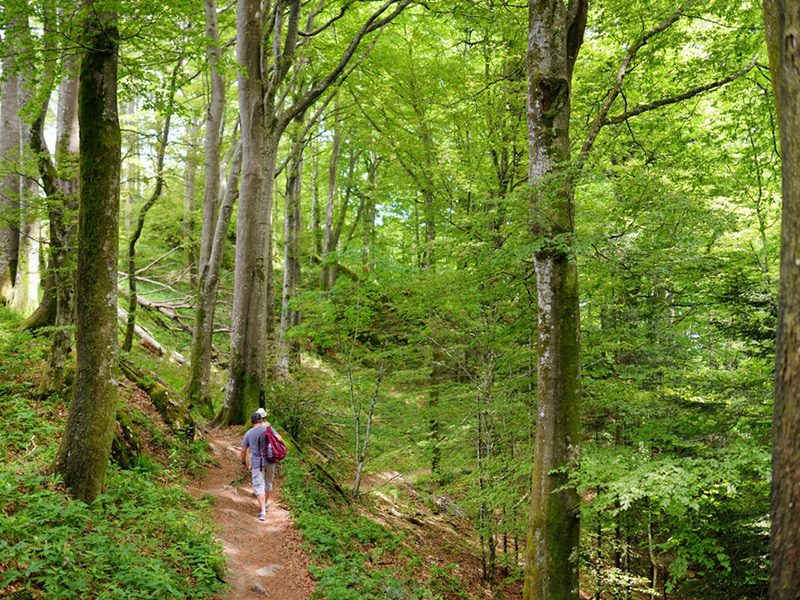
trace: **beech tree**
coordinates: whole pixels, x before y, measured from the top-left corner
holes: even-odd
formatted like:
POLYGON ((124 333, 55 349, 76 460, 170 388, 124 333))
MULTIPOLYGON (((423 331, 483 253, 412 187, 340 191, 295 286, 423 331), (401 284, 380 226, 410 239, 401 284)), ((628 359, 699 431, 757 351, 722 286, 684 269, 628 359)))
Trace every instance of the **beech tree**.
POLYGON ((286 377, 291 370, 299 364, 299 343, 295 340, 288 340, 287 336, 290 329, 299 325, 300 311, 293 305, 300 283, 301 262, 300 249, 301 214, 300 205, 301 199, 303 157, 302 148, 299 153, 287 166, 284 218, 284 273, 278 357, 275 372, 286 377))
MULTIPOLYGON (((208 42, 207 53, 209 61, 211 87, 206 116, 204 155, 205 167, 203 194, 203 213, 198 264, 197 303, 193 331, 190 370, 184 390, 189 404, 198 404, 210 411, 211 407, 208 389, 211 365, 212 337, 216 299, 216 291, 223 248, 215 249, 215 240, 224 245, 225 235, 217 236, 216 227, 221 225, 227 231, 229 220, 218 221, 217 216, 222 195, 229 193, 226 189, 220 190, 220 144, 226 100, 225 78, 222 68, 223 49, 219 42, 219 25, 215 0, 205 0, 205 32, 208 42), (209 260, 213 253, 221 259, 215 263, 209 260)), ((235 176, 237 193, 240 161, 236 169, 230 169, 235 176)))
POLYGON ((13 57, 7 55, 3 60, 3 74, 0 111, 0 158, 2 169, 2 187, 0 187, 0 301, 8 303, 11 299, 16 274, 18 251, 18 231, 20 180, 18 173, 20 150, 20 126, 18 93, 19 79, 13 57))
POLYGON ((79 61, 73 55, 65 61, 63 77, 59 87, 55 160, 49 155, 43 133, 47 107, 46 102, 32 129, 32 146, 38 158, 40 174, 48 200, 51 254, 49 270, 53 280, 53 291, 55 298, 55 329, 47 361, 47 368, 40 384, 40 392, 44 395, 60 391, 62 385, 64 369, 71 343, 75 308, 75 281, 76 227, 75 216, 78 199, 79 137, 78 121, 79 61))
MULTIPOLYGON (((329 17, 329 22, 318 25, 316 19, 324 14, 322 5, 312 7, 301 30, 302 3, 298 0, 277 1, 269 15, 262 14, 261 3, 256 0, 239 0, 237 16, 237 54, 239 65, 239 102, 243 144, 242 179, 237 218, 237 235, 230 363, 226 394, 222 410, 215 420, 217 424, 243 423, 250 412, 265 402, 264 389, 268 340, 274 337, 274 300, 272 258, 272 201, 279 143, 288 124, 305 113, 324 93, 342 77, 364 38, 386 26, 409 5, 411 0, 388 0, 365 19, 331 69, 296 92, 295 100, 288 106, 284 87, 293 68, 306 67, 299 55, 314 36, 324 32, 346 12, 329 17), (263 35, 266 20, 268 36, 263 35), (271 43, 271 51, 267 51, 266 42, 271 43), (261 59, 270 55, 271 61, 261 59)), ((302 79, 302 73, 293 72, 292 77, 302 79)))
POLYGON ((64 434, 54 465, 75 498, 91 503, 103 490, 115 421, 117 397, 117 276, 121 143, 117 106, 117 63, 119 39, 115 13, 108 10, 104 3, 94 0, 84 0, 82 5, 84 24, 82 43, 84 50, 80 73, 79 102, 80 152, 80 188, 77 267, 76 372, 72 400, 64 434))
POLYGON ((570 475, 577 467, 581 442, 580 407, 581 371, 577 268, 573 244, 574 223, 573 190, 566 176, 570 152, 569 125, 573 68, 583 39, 588 7, 587 0, 572 0, 566 4, 556 0, 547 2, 529 2, 529 32, 527 53, 529 169, 533 214, 532 232, 535 244, 534 258, 538 304, 537 381, 537 425, 531 495, 531 516, 528 531, 524 594, 526 600, 553 600, 579 597, 578 563, 579 501, 576 489, 568 483, 570 475))
POLYGON ((769 597, 774 600, 796 599, 800 588, 800 507, 797 496, 800 480, 798 461, 800 454, 800 439, 797 432, 800 428, 800 258, 800 143, 797 133, 800 129, 800 5, 797 0, 763 0, 771 72, 779 124, 782 171, 782 200, 780 282, 774 392, 773 436, 771 502, 770 583, 769 597))

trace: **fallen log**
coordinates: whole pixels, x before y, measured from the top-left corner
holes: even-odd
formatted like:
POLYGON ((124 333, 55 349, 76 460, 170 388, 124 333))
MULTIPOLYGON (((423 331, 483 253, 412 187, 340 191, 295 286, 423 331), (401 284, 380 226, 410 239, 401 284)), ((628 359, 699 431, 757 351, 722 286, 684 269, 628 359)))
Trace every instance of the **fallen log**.
MULTIPOLYGON (((193 329, 181 320, 182 315, 176 312, 173 307, 160 303, 148 300, 138 293, 136 297, 138 305, 159 312, 178 324, 181 330, 190 335, 193 335, 193 329)), ((122 294, 126 295, 129 293, 122 286, 118 285, 118 291, 122 294)))
MULTIPOLYGON (((151 333, 139 325, 135 325, 134 329, 134 333, 142 345, 151 352, 159 356, 166 356, 182 365, 186 365, 190 362, 179 353, 173 350, 167 350, 155 340, 151 333)), ((118 307, 118 317, 123 322, 127 322, 127 311, 121 307, 118 307)))
POLYGON ((167 425, 179 436, 188 441, 193 441, 196 429, 196 424, 187 406, 181 399, 177 393, 170 389, 163 380, 154 373, 145 373, 136 367, 133 362, 121 356, 119 362, 120 367, 126 377, 149 395, 151 401, 167 425))

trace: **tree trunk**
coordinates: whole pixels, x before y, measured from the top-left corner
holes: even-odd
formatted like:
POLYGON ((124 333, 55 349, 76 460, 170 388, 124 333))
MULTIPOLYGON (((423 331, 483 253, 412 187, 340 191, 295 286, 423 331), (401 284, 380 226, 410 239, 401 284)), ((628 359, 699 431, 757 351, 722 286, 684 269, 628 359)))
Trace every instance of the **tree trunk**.
POLYGON ((188 404, 202 406, 205 413, 210 414, 212 410, 209 388, 215 309, 222 255, 234 201, 238 198, 238 182, 241 170, 242 147, 234 141, 235 148, 229 171, 228 182, 224 189, 224 194, 220 194, 220 143, 225 103, 225 80, 217 69, 223 50, 216 44, 219 40, 216 1, 207 0, 205 5, 206 11, 206 37, 216 43, 207 48, 211 70, 211 97, 206 115, 204 200, 198 268, 197 303, 193 333, 190 370, 185 389, 188 404), (222 205, 218 212, 219 197, 222 196, 222 205))
POLYGON ((319 174, 319 144, 316 138, 314 144, 313 163, 313 167, 311 179, 311 208, 310 212, 311 216, 310 228, 311 236, 312 255, 311 264, 313 264, 313 255, 322 256, 322 231, 319 225, 320 221, 318 178, 319 174))
POLYGON ((267 136, 265 117, 264 95, 261 80, 261 52, 262 20, 261 3, 257 0, 238 0, 237 17, 237 56, 240 67, 238 90, 242 136, 242 176, 237 218, 234 287, 229 375, 223 407, 215 422, 222 425, 246 422, 247 415, 262 404, 266 357, 266 262, 272 258, 267 253, 268 222, 271 218, 271 207, 266 207, 267 187, 271 190, 277 147, 267 136), (266 174, 264 167, 271 162, 273 171, 266 174))
POLYGON ((189 404, 202 406, 205 413, 210 414, 212 407, 208 389, 210 376, 214 316, 220 272, 227 234, 233 210, 233 205, 239 194, 238 180, 241 172, 242 144, 238 142, 231 162, 225 196, 220 207, 209 259, 202 269, 198 283, 198 298, 193 333, 190 371, 185 390, 186 399, 189 404))
POLYGON ((128 248, 128 267, 129 301, 128 316, 125 337, 122 349, 126 352, 131 351, 134 334, 135 322, 135 316, 137 305, 137 294, 136 287, 137 279, 135 258, 136 254, 136 245, 144 227, 144 223, 147 213, 161 196, 164 182, 163 172, 166 149, 168 142, 176 88, 177 77, 182 65, 182 60, 179 60, 172 73, 167 103, 163 126, 159 136, 159 144, 157 152, 156 177, 155 187, 150 197, 140 210, 138 215, 136 227, 129 241, 128 248))
POLYGON ((369 273, 372 267, 372 262, 374 258, 376 235, 375 223, 376 215, 377 175, 378 169, 381 159, 374 151, 370 150, 367 161, 369 186, 368 192, 364 201, 363 232, 363 256, 362 260, 364 273, 369 273))
POLYGON ((199 125, 193 123, 187 143, 187 151, 184 169, 184 207, 182 239, 183 247, 183 266, 184 272, 188 271, 191 288, 196 290, 198 269, 195 235, 195 203, 197 164, 197 159, 194 147, 199 129, 199 125))
MULTIPOLYGON (((55 319, 55 329, 39 391, 44 395, 61 391, 64 370, 71 342, 75 308, 75 213, 77 208, 78 188, 79 137, 78 122, 78 96, 79 80, 77 75, 78 59, 73 57, 65 66, 65 75, 60 85, 57 125, 56 158, 60 173, 57 182, 53 182, 52 187, 59 186, 52 193, 60 196, 52 199, 50 212, 51 274, 55 280, 54 291, 56 312, 55 319)), ((33 132, 43 180, 47 179, 46 170, 54 171, 49 160, 45 158, 47 154, 41 129, 45 115, 41 115, 40 128, 33 132)), ((45 191, 49 190, 46 182, 45 191)))
POLYGON ((329 166, 328 189, 324 228, 322 254, 322 288, 326 291, 330 289, 335 282, 336 274, 336 264, 329 256, 335 251, 334 230, 334 212, 336 196, 336 186, 338 166, 342 143, 343 127, 337 118, 336 127, 334 131, 329 166))
MULTIPOLYGON (((353 498, 358 496, 363 473, 363 469, 366 462, 375 408, 377 403, 380 388, 384 372, 387 338, 384 342, 384 350, 370 403, 369 411, 366 416, 366 421, 362 441, 361 436, 361 402, 356 403, 353 392, 352 363, 349 357, 347 363, 348 377, 350 381, 350 394, 351 408, 353 412, 356 431, 355 444, 356 474, 352 492, 353 498)), ((358 343, 353 339, 353 344, 358 343)))
POLYGON ((15 67, 13 57, 7 55, 3 60, 3 74, 9 74, 3 77, 0 92, 2 99, 0 106, 0 118, 1 124, 0 139, 0 165, 2 176, 0 191, 0 301, 4 303, 10 302, 17 268, 18 244, 19 233, 17 228, 20 190, 20 180, 18 174, 20 155, 19 143, 20 131, 18 92, 19 77, 15 75, 15 67))
POLYGON ((285 259, 281 319, 277 373, 285 378, 291 370, 300 364, 300 348, 297 340, 288 340, 287 335, 290 329, 299 325, 299 312, 292 304, 298 292, 301 269, 300 254, 302 169, 303 159, 302 149, 298 157, 290 162, 287 178, 285 201, 284 234, 284 255, 285 259))
POLYGON ((573 222, 572 190, 565 171, 569 158, 569 118, 572 69, 582 40, 587 8, 586 0, 571 0, 567 6, 560 0, 530 1, 528 48, 527 52, 529 173, 533 214, 532 233, 540 247, 534 254, 538 304, 537 426, 532 481, 531 513, 528 529, 527 556, 523 594, 524 600, 562 600, 579 598, 579 524, 578 519, 579 497, 568 478, 578 465, 580 445, 580 353, 577 266, 572 246, 573 222))
MULTIPOLYGON (((41 300, 35 311, 20 323, 19 329, 35 331, 44 327, 49 327, 55 325, 57 307, 56 296, 56 279, 51 255, 48 261, 41 300)), ((51 229, 50 237, 51 251, 53 242, 51 229)), ((51 223, 51 228, 53 216, 49 214, 48 219, 51 223)))
POLYGON ((494 515, 487 498, 491 491, 487 478, 485 462, 493 455, 493 431, 494 427, 487 409, 491 402, 491 391, 493 379, 491 360, 488 356, 483 356, 490 361, 484 361, 484 374, 478 388, 478 423, 476 439, 479 491, 481 499, 478 518, 481 554, 482 578, 488 584, 493 584, 496 561, 496 549, 494 539, 494 515))
POLYGON ((220 172, 220 147, 222 131, 223 116, 226 100, 224 79, 217 67, 223 56, 223 49, 218 45, 219 39, 216 5, 216 0, 205 0, 206 26, 206 37, 214 43, 207 48, 211 73, 211 96, 206 115, 205 142, 205 167, 203 215, 198 271, 202 271, 211 254, 217 216, 217 209, 219 202, 220 172))
MULTIPOLYGON (((300 0, 275 3, 272 14, 265 19, 259 0, 238 0, 237 19, 237 53, 239 64, 239 101, 243 146, 242 180, 237 221, 236 259, 229 376, 223 408, 214 423, 221 425, 244 422, 249 412, 263 405, 267 342, 274 337, 274 292, 272 284, 272 203, 278 144, 288 124, 299 117, 329 88, 340 79, 364 36, 382 28, 404 10, 411 0, 388 0, 370 16, 352 39, 336 65, 326 76, 318 80, 290 106, 285 107, 281 88, 297 58, 296 51, 300 42, 299 26, 302 7, 300 0), (264 37, 263 24, 270 23, 271 52, 261 46, 264 37)), ((313 28, 313 13, 307 21, 307 27, 313 28)))
POLYGON ((116 327, 118 239, 121 149, 121 139, 117 108, 117 75, 118 33, 115 14, 100 12, 92 0, 83 0, 86 18, 81 48, 85 49, 80 75, 79 115, 80 129, 80 192, 78 238, 76 359, 77 364, 73 395, 65 430, 54 467, 63 477, 66 485, 77 499, 90 503, 102 492, 113 437, 117 399, 117 331, 116 327))
MULTIPOLYGON (((132 125, 125 137, 127 147, 124 154, 128 159, 126 171, 126 187, 124 217, 125 232, 129 232, 132 227, 132 219, 135 207, 141 195, 141 183, 139 170, 140 149, 136 130, 132 125)), ((123 103, 123 113, 127 118, 125 122, 133 124, 137 109, 137 102, 135 98, 133 101, 123 103)))
POLYGON ((34 194, 38 193, 38 183, 27 176, 22 176, 22 198, 20 204, 20 218, 18 252, 18 260, 14 290, 12 294, 12 308, 22 315, 30 316, 38 307, 38 291, 40 283, 40 251, 41 223, 34 205, 34 194))
POLYGON ((779 121, 782 164, 782 237, 774 399, 771 502, 770 573, 769 597, 773 600, 797 599, 800 588, 800 504, 797 497, 800 486, 800 436, 796 435, 800 428, 800 260, 800 185, 800 68, 800 0, 764 0, 764 8, 768 46, 779 121))
MULTIPOLYGON (((31 127, 26 123, 21 123, 19 145, 22 161, 20 165, 18 232, 18 260, 11 306, 18 312, 24 315, 31 315, 38 306, 38 292, 40 281, 40 249, 41 221, 38 215, 38 197, 39 193, 38 174, 35 168, 36 162, 31 150, 31 127)), ((21 110, 26 108, 34 93, 30 88, 33 84, 29 76, 22 76, 20 80, 18 89, 19 105, 21 110)))

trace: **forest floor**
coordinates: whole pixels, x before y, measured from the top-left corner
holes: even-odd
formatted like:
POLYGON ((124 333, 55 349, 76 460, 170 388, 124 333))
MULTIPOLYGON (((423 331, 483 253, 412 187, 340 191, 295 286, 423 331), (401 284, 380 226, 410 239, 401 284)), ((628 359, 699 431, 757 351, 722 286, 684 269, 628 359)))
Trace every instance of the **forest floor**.
POLYGON ((302 549, 300 539, 290 519, 290 513, 281 505, 280 478, 276 475, 276 485, 270 499, 266 522, 257 520, 258 504, 252 492, 249 471, 242 468, 239 458, 241 438, 239 426, 221 430, 209 429, 204 435, 212 449, 213 461, 203 478, 197 481, 189 491, 196 496, 209 495, 214 498, 214 522, 219 527, 218 537, 224 548, 228 563, 228 582, 232 589, 219 595, 219 600, 243 600, 268 598, 283 600, 307 600, 316 587, 308 569, 309 559, 302 549))

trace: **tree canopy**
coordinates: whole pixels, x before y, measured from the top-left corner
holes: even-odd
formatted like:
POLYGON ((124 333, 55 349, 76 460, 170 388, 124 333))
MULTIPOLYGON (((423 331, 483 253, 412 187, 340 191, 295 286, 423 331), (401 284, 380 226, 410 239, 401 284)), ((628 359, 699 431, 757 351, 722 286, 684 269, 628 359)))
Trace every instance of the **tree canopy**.
MULTIPOLYGON (((525 597, 653 597, 765 598, 768 578, 771 429, 779 303, 782 152, 761 5, 715 0, 545 1, 519 5, 491 0, 350 2, 336 0, 214 3, 87 0, 82 3, 5 1, 0 22, 2 35, 0 293, 8 303, 34 266, 24 259, 26 225, 42 222, 55 232, 76 210, 63 192, 48 189, 46 165, 56 165, 64 181, 70 172, 52 142, 38 147, 21 133, 43 123, 41 140, 54 140, 66 92, 57 92, 75 57, 95 56, 85 37, 85 14, 114 14, 121 143, 117 183, 121 248, 112 294, 120 293, 119 337, 128 323, 123 359, 155 347, 183 364, 179 383, 197 420, 241 426, 262 405, 299 446, 313 449, 357 497, 363 470, 414 473, 431 497, 450 496, 469 519, 486 583, 525 579, 525 597), (571 575, 556 593, 540 575, 563 571, 568 562, 571 575), (42 182, 33 193, 20 180, 42 182)), ((80 225, 75 241, 36 233, 43 271, 57 273, 54 300, 63 295, 56 330, 71 331, 71 252, 77 253, 78 364, 75 382, 49 384, 60 393, 80 395, 82 301, 89 288, 81 257, 96 221, 80 225)), ((82 186, 78 214, 90 196, 82 186)))

